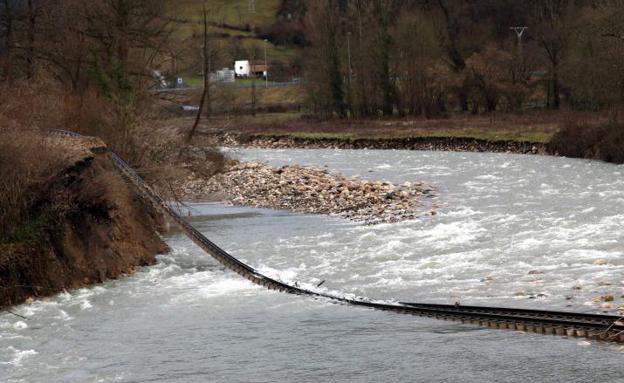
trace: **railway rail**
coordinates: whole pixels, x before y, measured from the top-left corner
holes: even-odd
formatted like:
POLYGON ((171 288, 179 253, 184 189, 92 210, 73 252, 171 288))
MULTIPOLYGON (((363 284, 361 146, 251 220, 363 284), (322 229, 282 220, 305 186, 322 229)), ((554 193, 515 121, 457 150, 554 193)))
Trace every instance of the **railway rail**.
MULTIPOLYGON (((624 318, 612 315, 541 310, 518 309, 514 308, 421 303, 374 301, 358 298, 349 298, 303 288, 274 279, 264 275, 250 266, 242 262, 212 242, 183 218, 165 201, 118 155, 106 148, 93 148, 93 153, 109 152, 115 166, 125 178, 129 180, 143 197, 170 217, 191 240, 225 267, 254 283, 270 290, 322 299, 328 299, 334 302, 373 309, 458 322, 496 329, 505 329, 533 333, 573 337, 581 337, 603 341, 624 343, 624 318)), ((72 132, 56 130, 50 133, 70 137, 80 137, 80 135, 72 132)))

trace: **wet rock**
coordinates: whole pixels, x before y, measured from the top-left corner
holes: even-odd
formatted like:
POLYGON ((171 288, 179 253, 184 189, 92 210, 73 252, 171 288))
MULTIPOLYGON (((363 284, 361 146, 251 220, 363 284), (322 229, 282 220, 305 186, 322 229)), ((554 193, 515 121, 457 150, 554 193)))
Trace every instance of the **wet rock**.
POLYGON ((225 172, 210 179, 196 178, 191 177, 177 187, 183 199, 200 200, 205 196, 221 192, 227 202, 239 205, 290 210, 298 212, 338 215, 356 221, 361 221, 370 224, 394 222, 416 218, 424 213, 421 209, 420 199, 426 187, 420 183, 409 183, 397 186, 387 182, 362 180, 357 177, 347 178, 339 174, 333 174, 324 169, 311 168, 298 166, 286 166, 276 169, 264 164, 256 163, 233 163, 225 172))
POLYGON ((420 137, 382 138, 361 138, 353 140, 346 140, 339 138, 315 138, 295 137, 287 135, 279 136, 258 134, 254 135, 233 133, 225 131, 215 132, 213 139, 217 145, 232 147, 236 146, 262 148, 280 149, 287 148, 348 149, 397 149, 439 151, 495 152, 506 153, 541 154, 549 152, 545 144, 537 143, 528 143, 512 141, 493 141, 468 138, 444 137, 420 137))
POLYGON ((612 295, 604 295, 606 296, 601 296, 600 299, 604 302, 610 302, 614 301, 614 296, 612 295))
POLYGON ((605 259, 598 259, 593 262, 593 265, 607 265, 608 263, 609 262, 605 259))

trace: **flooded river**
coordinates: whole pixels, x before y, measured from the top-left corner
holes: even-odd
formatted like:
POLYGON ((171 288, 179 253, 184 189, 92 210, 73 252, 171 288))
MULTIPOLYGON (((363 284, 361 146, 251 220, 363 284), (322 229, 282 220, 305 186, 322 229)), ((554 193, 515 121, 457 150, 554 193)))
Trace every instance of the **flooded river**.
MULTIPOLYGON (((173 252, 160 257, 160 262, 132 276, 14 308, 27 320, 6 313, 0 314, 0 382, 419 382, 624 382, 623 347, 581 340, 487 329, 341 305, 264 290, 215 264, 177 230, 166 236, 173 252)), ((214 242, 263 272, 287 281, 312 287, 324 280, 323 289, 371 298, 602 312, 596 297, 614 295, 611 313, 624 303, 624 167, 602 163, 561 158, 495 154, 393 151, 277 150, 235 150, 232 155, 245 159, 265 161, 276 166, 295 163, 324 167, 353 176, 397 182, 424 181, 435 189, 434 197, 423 201, 423 211, 438 204, 438 214, 407 222, 369 226, 349 222, 339 218, 209 204, 190 204, 193 223, 214 242)))

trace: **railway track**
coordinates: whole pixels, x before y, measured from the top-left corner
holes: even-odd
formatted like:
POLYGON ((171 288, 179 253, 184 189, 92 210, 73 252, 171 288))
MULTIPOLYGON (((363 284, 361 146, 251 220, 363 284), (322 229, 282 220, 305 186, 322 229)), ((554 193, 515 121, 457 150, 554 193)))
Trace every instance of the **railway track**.
MULTIPOLYGON (((109 152, 115 166, 125 178, 129 180, 143 197, 170 217, 191 240, 225 267, 254 283, 270 290, 322 299, 328 299, 334 302, 373 309, 458 322, 496 329, 503 329, 540 334, 587 338, 603 341, 624 343, 624 319, 617 316, 597 314, 495 307, 399 302, 383 302, 349 298, 306 289, 279 281, 264 275, 236 258, 212 242, 183 218, 168 204, 119 156, 106 148, 93 148, 94 153, 109 152)), ((76 133, 64 131, 53 131, 52 134, 71 137, 81 137, 76 133)))

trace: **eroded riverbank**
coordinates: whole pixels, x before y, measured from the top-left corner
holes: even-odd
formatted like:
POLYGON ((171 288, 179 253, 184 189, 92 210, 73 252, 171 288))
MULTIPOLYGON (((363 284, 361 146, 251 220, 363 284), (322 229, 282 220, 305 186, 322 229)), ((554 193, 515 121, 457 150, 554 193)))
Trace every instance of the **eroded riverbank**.
POLYGON ((252 134, 240 134, 229 132, 223 132, 209 135, 217 145, 232 147, 271 149, 381 149, 429 151, 478 152, 528 154, 552 154, 547 144, 540 142, 536 142, 509 140, 490 140, 466 137, 446 137, 426 136, 414 137, 366 138, 338 137, 318 135, 264 134, 260 133, 252 134))
POLYGON ((55 163, 43 177, 44 181, 33 185, 32 201, 25 207, 27 219, 21 230, 32 235, 17 237, 6 243, 0 243, 0 307, 15 305, 25 301, 48 296, 67 290, 93 285, 134 272, 138 267, 155 264, 157 255, 170 250, 157 232, 165 232, 165 221, 161 214, 143 203, 136 192, 113 167, 109 153, 102 150, 105 146, 102 141, 92 138, 48 137, 34 149, 56 153, 62 159, 55 163))

